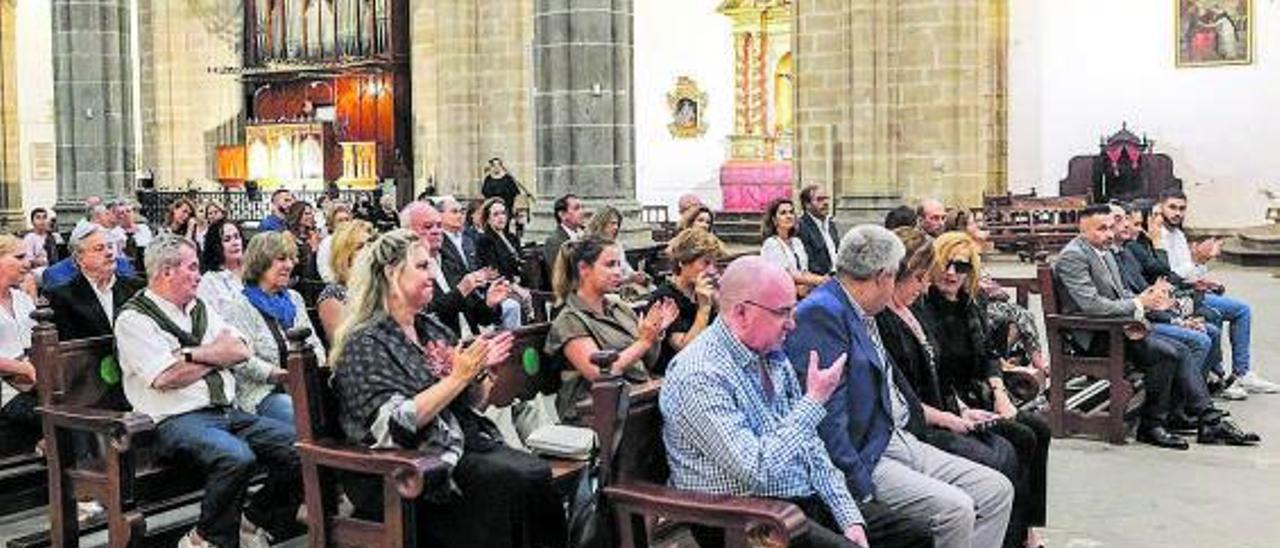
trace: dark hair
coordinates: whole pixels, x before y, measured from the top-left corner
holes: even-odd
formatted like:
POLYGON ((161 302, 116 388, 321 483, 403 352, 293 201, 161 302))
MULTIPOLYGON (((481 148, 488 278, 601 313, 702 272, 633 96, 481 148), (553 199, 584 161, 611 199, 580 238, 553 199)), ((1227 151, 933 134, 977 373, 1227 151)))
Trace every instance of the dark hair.
POLYGON ((579 199, 575 194, 569 193, 559 198, 554 202, 553 209, 557 223, 561 223, 561 214, 565 212, 569 209, 569 199, 579 199))
POLYGON ((819 185, 815 184, 810 184, 801 189, 800 198, 801 204, 806 207, 811 203, 814 193, 820 189, 819 185))
MULTIPOLYGON (((492 208, 496 205, 500 204, 505 206, 505 203, 501 197, 493 197, 485 200, 480 207, 481 217, 481 226, 476 228, 481 231, 487 233, 496 233, 489 223, 492 208)), ((504 232, 510 234, 510 217, 508 217, 508 224, 504 232)))
POLYGON ((1106 203, 1100 203, 1096 204, 1087 205, 1083 210, 1081 210, 1079 218, 1083 220, 1086 218, 1101 215, 1111 215, 1111 206, 1106 203))
POLYGON ((1176 199, 1187 200, 1187 197, 1181 188, 1167 188, 1159 193, 1158 200, 1160 202, 1164 202, 1171 199, 1176 199))
POLYGON ((276 197, 283 193, 291 193, 290 189, 284 188, 279 188, 272 192, 270 200, 271 202, 275 202, 276 197))
POLYGON ((299 200, 293 203, 286 212, 286 224, 290 232, 298 233, 300 229, 300 224, 306 209, 310 209, 314 206, 305 201, 299 200))
POLYGON ((1139 212, 1150 212, 1156 203, 1148 198, 1137 198, 1122 205, 1127 214, 1131 214, 1139 212))
POLYGON ((888 211, 884 220, 884 228, 892 230, 902 227, 913 227, 917 225, 918 217, 916 209, 906 205, 900 205, 888 211))
POLYGON ((41 213, 45 213, 47 217, 48 212, 45 208, 39 207, 32 209, 29 215, 29 219, 33 224, 36 215, 41 213))
MULTIPOLYGON (((765 214, 762 220, 762 236, 767 239, 777 234, 777 227, 774 219, 782 205, 791 205, 794 213, 795 207, 793 201, 789 198, 776 198, 768 204, 765 214)), ((792 234, 787 235, 790 237, 795 235, 796 229, 793 225, 792 234)))
POLYGON ((237 232, 243 236, 240 226, 234 222, 229 223, 225 220, 218 220, 208 225, 201 250, 200 257, 200 267, 202 272, 219 271, 225 267, 224 260, 224 248, 222 239, 224 226, 228 224, 236 228, 237 232))
POLYGON ((570 293, 576 291, 579 283, 579 277, 578 266, 583 263, 590 265, 594 264, 606 248, 615 245, 614 241, 595 234, 590 234, 577 241, 568 241, 562 244, 553 267, 552 287, 558 303, 563 303, 570 293))

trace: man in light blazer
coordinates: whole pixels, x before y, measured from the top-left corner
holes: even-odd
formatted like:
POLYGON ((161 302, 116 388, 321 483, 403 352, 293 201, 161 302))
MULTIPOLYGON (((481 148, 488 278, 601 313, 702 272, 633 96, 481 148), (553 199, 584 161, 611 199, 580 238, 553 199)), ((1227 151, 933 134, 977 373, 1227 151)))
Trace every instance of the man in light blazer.
POLYGON ((809 272, 821 275, 834 274, 837 254, 837 245, 840 240, 840 234, 830 215, 830 197, 819 185, 811 184, 802 189, 799 197, 806 213, 800 217, 798 228, 798 236, 802 242, 809 260, 809 272))

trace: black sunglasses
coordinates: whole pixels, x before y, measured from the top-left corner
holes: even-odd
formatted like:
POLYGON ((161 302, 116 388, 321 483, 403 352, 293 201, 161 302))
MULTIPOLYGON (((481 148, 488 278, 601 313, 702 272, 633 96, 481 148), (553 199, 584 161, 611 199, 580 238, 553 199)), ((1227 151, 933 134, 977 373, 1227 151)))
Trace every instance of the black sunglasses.
POLYGON ((972 272, 973 268, 972 264, 967 261, 957 260, 953 260, 948 263, 948 268, 953 270, 957 274, 968 274, 972 272))

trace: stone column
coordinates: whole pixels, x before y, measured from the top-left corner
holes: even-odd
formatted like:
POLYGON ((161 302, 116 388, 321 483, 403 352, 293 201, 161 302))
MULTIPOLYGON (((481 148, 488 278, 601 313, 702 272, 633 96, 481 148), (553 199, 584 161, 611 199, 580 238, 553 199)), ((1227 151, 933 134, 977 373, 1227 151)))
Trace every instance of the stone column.
POLYGON ((535 132, 537 197, 530 237, 541 240, 554 229, 553 202, 560 196, 571 192, 581 197, 591 212, 606 204, 622 210, 626 242, 637 243, 643 231, 635 189, 633 101, 633 0, 536 0, 534 42, 535 90, 535 132))
POLYGON ((135 153, 132 93, 131 13, 129 0, 53 0, 53 45, 57 154, 58 210, 64 214, 81 212, 83 199, 89 195, 110 196, 123 195, 133 190, 135 153))
POLYGON ((21 199, 17 105, 17 90, 15 22, 16 4, 15 0, 0 0, 0 223, 15 232, 24 227, 21 199))

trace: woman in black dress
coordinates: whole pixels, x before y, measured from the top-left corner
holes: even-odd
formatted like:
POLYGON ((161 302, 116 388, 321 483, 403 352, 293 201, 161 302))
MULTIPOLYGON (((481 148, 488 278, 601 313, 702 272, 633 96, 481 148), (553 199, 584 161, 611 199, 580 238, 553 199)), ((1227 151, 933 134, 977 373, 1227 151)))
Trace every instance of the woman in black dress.
POLYGON ((685 230, 672 239, 667 248, 667 254, 672 264, 673 272, 647 299, 652 304, 668 299, 674 302, 679 312, 663 340, 658 360, 652 371, 660 376, 665 372, 666 364, 713 321, 717 314, 718 286, 719 271, 717 261, 726 255, 723 243, 715 236, 704 230, 685 230))
POLYGON ((518 282, 522 273, 523 263, 520 257, 520 240, 508 230, 509 222, 509 213, 501 198, 488 198, 481 207, 481 232, 476 242, 476 255, 482 267, 495 269, 505 278, 514 283, 518 282))

